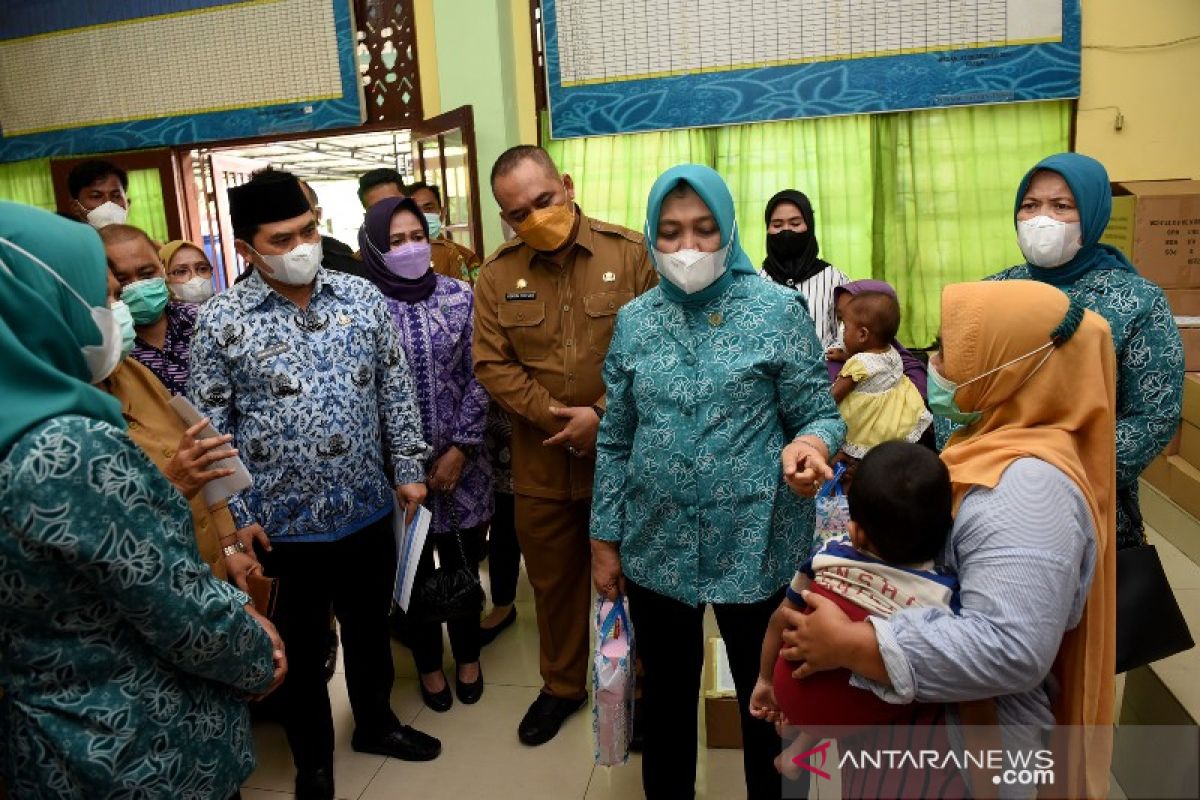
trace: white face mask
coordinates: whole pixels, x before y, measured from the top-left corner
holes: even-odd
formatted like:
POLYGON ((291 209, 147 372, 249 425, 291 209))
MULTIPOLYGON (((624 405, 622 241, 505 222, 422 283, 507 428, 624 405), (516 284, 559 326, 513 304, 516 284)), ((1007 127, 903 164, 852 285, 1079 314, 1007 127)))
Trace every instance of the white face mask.
MULTIPOLYGON (((100 344, 82 346, 81 351, 89 370, 91 383, 96 384, 107 378, 116 368, 122 359, 123 339, 121 324, 113 310, 106 306, 92 306, 52 268, 41 259, 8 239, 0 238, 0 242, 4 243, 44 269, 73 295, 89 312, 93 322, 101 334, 102 340, 100 344)), ((7 265, 0 259, 0 264, 9 275, 15 276, 7 265)))
POLYGON ((1017 226, 1019 246, 1028 263, 1046 269, 1058 267, 1070 261, 1082 248, 1080 223, 1065 223, 1046 216, 1038 216, 1031 219, 1020 221, 1017 226))
POLYGON ((282 283, 293 286, 303 286, 312 282, 323 259, 322 243, 320 241, 313 243, 302 243, 284 255, 264 255, 255 251, 271 271, 270 277, 282 283))
POLYGON ((730 245, 728 244, 715 252, 703 252, 692 249, 680 250, 670 254, 654 249, 655 262, 659 273, 686 294, 694 294, 710 286, 724 274, 730 245))
POLYGON ((113 224, 125 224, 129 210, 112 201, 107 201, 98 207, 86 212, 86 218, 89 225, 98 230, 113 224))
POLYGON ((186 282, 168 284, 173 296, 182 301, 197 304, 202 303, 213 296, 214 290, 211 279, 200 276, 195 276, 186 282))

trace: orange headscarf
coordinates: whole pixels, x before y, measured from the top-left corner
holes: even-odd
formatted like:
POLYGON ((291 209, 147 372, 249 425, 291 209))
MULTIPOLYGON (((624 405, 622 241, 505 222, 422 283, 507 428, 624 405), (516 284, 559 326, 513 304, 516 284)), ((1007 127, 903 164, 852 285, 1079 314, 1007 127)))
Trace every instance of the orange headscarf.
MULTIPOLYGON (((1075 333, 1062 344, 1000 370, 957 391, 955 400, 962 411, 983 410, 981 420, 956 432, 941 455, 950 472, 956 509, 971 487, 996 487, 1008 465, 1025 456, 1040 459, 1064 471, 1085 497, 1095 525, 1097 560, 1089 595, 1079 625, 1066 633, 1053 669, 1062 689, 1053 709, 1059 726, 1073 726, 1070 743, 1060 755, 1060 781, 1054 790, 1076 798, 1105 798, 1108 792, 1115 679, 1115 357, 1109 325, 1099 316, 1087 311, 1075 333), (1050 358, 1037 369, 1047 352, 1050 358)), ((942 295, 943 376, 960 384, 1045 345, 1069 312, 1068 296, 1052 286, 1028 280, 948 285, 942 295)))

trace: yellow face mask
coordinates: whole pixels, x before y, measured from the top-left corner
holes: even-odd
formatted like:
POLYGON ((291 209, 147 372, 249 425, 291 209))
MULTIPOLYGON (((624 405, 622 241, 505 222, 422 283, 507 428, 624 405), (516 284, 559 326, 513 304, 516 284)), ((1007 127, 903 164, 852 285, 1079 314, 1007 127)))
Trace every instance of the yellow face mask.
POLYGON ((554 252, 566 245, 570 237, 575 221, 574 203, 562 205, 555 205, 533 211, 523 222, 514 228, 514 233, 533 249, 543 252, 554 252))

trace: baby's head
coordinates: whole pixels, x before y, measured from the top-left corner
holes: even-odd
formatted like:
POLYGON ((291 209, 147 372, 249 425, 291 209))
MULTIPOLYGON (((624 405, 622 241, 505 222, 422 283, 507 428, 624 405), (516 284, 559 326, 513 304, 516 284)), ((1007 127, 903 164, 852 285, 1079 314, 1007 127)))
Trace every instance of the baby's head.
POLYGON ((881 292, 864 292, 852 297, 841 311, 844 327, 844 343, 847 354, 852 355, 865 351, 878 350, 888 347, 897 334, 901 318, 899 304, 895 297, 881 292))
POLYGON ((952 524, 952 500, 949 473, 937 455, 924 446, 897 441, 880 444, 869 451, 858 466, 848 493, 851 539, 856 547, 872 553, 890 564, 915 565, 934 560, 942 550, 952 524))

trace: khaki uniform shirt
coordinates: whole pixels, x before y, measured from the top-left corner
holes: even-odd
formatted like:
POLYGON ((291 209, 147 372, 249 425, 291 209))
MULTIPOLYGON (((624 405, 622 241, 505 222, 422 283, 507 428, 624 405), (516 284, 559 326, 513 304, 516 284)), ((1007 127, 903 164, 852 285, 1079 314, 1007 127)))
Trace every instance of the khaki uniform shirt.
MULTIPOLYGON (((130 438, 162 472, 175 454, 175 449, 187 428, 183 421, 169 405, 170 395, 160 381, 144 366, 132 358, 126 358, 101 386, 120 402, 130 438)), ((224 505, 210 510, 205 504, 203 492, 198 492, 190 502, 196 540, 201 558, 209 565, 216 578, 226 579, 227 573, 219 542, 220 537, 233 533, 236 529, 231 514, 224 505)), ((143 531, 147 535, 153 535, 153 531, 143 531)))
POLYGON ((549 406, 604 406, 605 385, 600 374, 619 308, 658 283, 640 233, 585 217, 580 212, 578 233, 561 267, 517 238, 501 246, 484 264, 477 282, 473 350, 476 375, 492 397, 512 415, 513 484, 515 493, 548 499, 575 500, 591 497, 595 462, 592 457, 573 458, 563 446, 546 447, 541 443, 564 427, 565 421, 549 413, 549 406))
POLYGON ((480 268, 480 259, 473 251, 462 245, 447 239, 440 237, 431 241, 431 255, 434 271, 439 274, 459 280, 474 284, 480 268))

